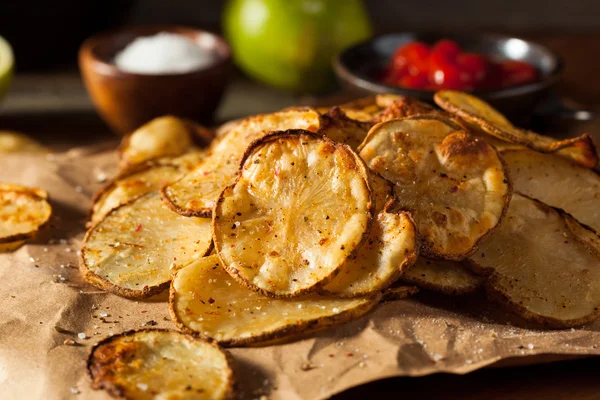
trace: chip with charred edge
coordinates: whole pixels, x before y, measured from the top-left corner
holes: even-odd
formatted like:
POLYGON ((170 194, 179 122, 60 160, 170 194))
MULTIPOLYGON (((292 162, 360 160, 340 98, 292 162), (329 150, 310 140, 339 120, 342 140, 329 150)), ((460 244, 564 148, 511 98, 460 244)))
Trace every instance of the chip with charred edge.
POLYGON ((269 114, 253 116, 242 121, 217 140, 210 149, 210 155, 199 164, 196 168, 176 182, 166 186, 161 190, 161 195, 166 204, 181 215, 210 217, 217 198, 224 188, 234 182, 239 170, 239 165, 248 146, 254 141, 261 138, 272 131, 291 129, 304 129, 317 132, 321 126, 321 116, 314 110, 308 108, 296 109, 269 114))
POLYGON ((451 91, 439 91, 434 96, 435 102, 445 110, 456 115, 475 128, 501 139, 507 141, 525 146, 533 150, 545 153, 556 153, 581 165, 590 168, 595 167, 598 163, 598 158, 595 147, 589 134, 584 134, 579 137, 561 140, 556 140, 552 138, 518 128, 513 125, 504 116, 483 100, 463 92, 451 91))
POLYGON ((380 297, 379 292, 372 296, 352 299, 342 299, 310 294, 298 298, 276 299, 270 298, 249 290, 230 277, 222 267, 219 259, 215 254, 201 259, 178 271, 171 285, 169 301, 171 316, 177 326, 182 330, 215 340, 223 345, 234 346, 263 343, 333 326, 359 318, 375 306, 380 297))
POLYGON ((589 246, 589 242, 578 237, 580 229, 587 230, 561 210, 555 209, 540 202, 515 193, 512 199, 506 218, 497 231, 487 239, 469 261, 470 265, 479 272, 488 275, 485 286, 489 296, 503 304, 522 317, 555 328, 560 328, 580 326, 596 319, 600 313, 600 254, 597 248, 589 246), (573 229, 573 224, 578 225, 577 229, 573 229))
POLYGON ((416 261, 418 248, 416 227, 409 213, 402 212, 398 213, 385 211, 393 205, 393 188, 391 183, 374 172, 369 172, 369 180, 375 201, 375 215, 372 226, 366 241, 353 255, 348 258, 341 268, 340 273, 328 284, 322 289, 322 293, 334 296, 347 297, 361 296, 385 289, 396 281, 404 269, 416 261))
POLYGON ((450 295, 462 295, 474 292, 482 286, 483 279, 470 271, 466 266, 459 262, 432 260, 420 257, 415 264, 405 269, 401 279, 402 281, 416 285, 422 288, 439 292, 450 295))
POLYGON ((490 145, 460 130, 458 126, 449 121, 436 117, 417 116, 380 123, 372 128, 360 149, 360 155, 369 167, 395 184, 395 192, 399 209, 411 211, 419 232, 422 255, 430 258, 460 261, 474 251, 481 240, 498 225, 508 205, 511 189, 504 165, 497 153, 490 145))
POLYGON ((162 203, 156 192, 152 192, 135 199, 111 211, 103 219, 87 232, 81 251, 80 271, 87 282, 100 288, 127 298, 145 298, 159 293, 168 287, 173 272, 194 260, 209 254, 212 248, 210 221, 202 218, 187 218, 175 213, 162 203))
POLYGON ((213 223, 213 237, 216 249, 227 271, 235 278, 249 287, 266 295, 281 297, 301 295, 329 282, 337 273, 345 261, 362 243, 367 236, 374 210, 366 169, 362 160, 347 146, 304 130, 290 130, 282 132, 275 132, 254 143, 245 156, 238 181, 223 191, 214 210, 213 223))
POLYGON ((0 251, 11 251, 21 246, 25 240, 35 237, 38 232, 50 222, 50 218, 52 214, 52 209, 46 198, 38 195, 38 193, 46 195, 46 192, 40 189, 35 189, 23 187, 19 185, 3 184, 4 189, 0 189, 0 251))
POLYGON ((20 133, 9 131, 0 131, 0 153, 47 153, 49 150, 35 140, 26 135, 20 133))
POLYGON ((570 161, 552 154, 543 154, 528 150, 503 151, 502 155, 510 170, 515 190, 558 208, 562 208, 581 222, 600 232, 600 177, 598 173, 592 170, 576 165, 570 161))
POLYGON ((104 390, 113 397, 133 400, 162 399, 197 400, 232 400, 235 396, 235 382, 231 357, 216 345, 180 332, 158 329, 146 329, 148 330, 129 331, 105 338, 93 347, 87 361, 87 369, 92 381, 91 387, 96 390, 104 390))
POLYGON ((363 141, 372 124, 359 121, 350 118, 338 107, 332 107, 327 113, 323 115, 323 126, 320 132, 333 140, 346 144, 354 150, 356 150, 363 141))
POLYGON ((163 165, 147 164, 141 167, 120 176, 111 182, 98 192, 94 198, 89 221, 88 226, 93 226, 105 217, 110 211, 119 206, 126 203, 139 196, 159 189, 166 184, 177 179, 182 173, 175 165, 163 165))
POLYGON ((419 292, 419 287, 415 286, 407 285, 400 283, 392 286, 384 290, 382 294, 382 301, 394 301, 401 300, 414 295, 419 292))
POLYGON ((119 148, 120 164, 121 169, 125 169, 138 164, 151 160, 163 157, 173 157, 181 155, 191 150, 194 146, 194 139, 198 137, 201 144, 206 145, 211 141, 214 136, 212 132, 190 121, 185 120, 172 116, 165 116, 156 118, 145 124, 129 135, 124 138, 119 148))

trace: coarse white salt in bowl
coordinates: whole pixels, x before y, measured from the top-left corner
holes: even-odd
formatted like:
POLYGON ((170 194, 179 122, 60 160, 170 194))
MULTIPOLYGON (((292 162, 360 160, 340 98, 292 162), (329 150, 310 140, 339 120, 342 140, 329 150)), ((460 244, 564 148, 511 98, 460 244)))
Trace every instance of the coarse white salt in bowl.
POLYGON ((134 40, 115 56, 114 63, 121 70, 125 72, 150 75, 183 74, 208 67, 217 61, 218 56, 213 50, 203 47, 193 40, 185 36, 175 33, 161 32, 154 35, 139 37, 134 40))

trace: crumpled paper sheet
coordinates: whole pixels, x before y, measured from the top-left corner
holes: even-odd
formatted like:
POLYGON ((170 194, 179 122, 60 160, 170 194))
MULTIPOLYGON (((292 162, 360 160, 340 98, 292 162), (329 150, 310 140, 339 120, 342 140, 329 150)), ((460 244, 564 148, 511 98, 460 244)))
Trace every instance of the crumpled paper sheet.
MULTIPOLYGON (((57 155, 2 155, 0 159, 0 181, 40 187, 48 190, 55 214, 51 227, 35 240, 11 254, 0 254, 0 398, 5 399, 108 399, 106 392, 90 390, 84 361, 92 345, 106 335, 143 327, 174 328, 169 318, 165 296, 146 301, 132 301, 102 292, 81 282, 77 268, 79 249, 84 232, 84 225, 93 193, 101 187, 98 176, 115 174, 116 154, 104 148, 84 148, 57 155), (68 339, 76 340, 77 346, 63 344, 68 339), (77 333, 85 333, 86 339, 78 339, 77 333)), ((422 294, 415 298, 382 304, 362 319, 287 343, 265 347, 230 349, 236 361, 241 399, 255 399, 264 395, 271 399, 323 399, 359 384, 392 376, 419 376, 438 372, 465 373, 511 357, 533 357, 546 354, 573 355, 600 355, 600 321, 576 330, 547 331, 529 328, 521 321, 486 301, 483 295, 459 298, 422 294)))

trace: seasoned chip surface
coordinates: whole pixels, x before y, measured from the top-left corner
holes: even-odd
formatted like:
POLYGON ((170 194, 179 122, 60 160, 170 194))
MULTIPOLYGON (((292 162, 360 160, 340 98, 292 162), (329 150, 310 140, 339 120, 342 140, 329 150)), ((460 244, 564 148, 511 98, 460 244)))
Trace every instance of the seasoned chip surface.
POLYGON ((234 377, 228 356, 215 345, 176 331, 158 330, 141 330, 127 332, 106 338, 93 347, 87 362, 87 368, 91 378, 93 389, 104 389, 113 397, 133 400, 160 399, 203 400, 234 399, 234 377))
MULTIPOLYGON (((11 185, 3 185, 5 189, 0 189, 0 244, 8 244, 14 242, 18 242, 32 237, 44 226, 49 222, 52 212, 52 208, 45 198, 35 193, 46 194, 38 189, 31 189, 19 186, 11 185)), ((3 246, 3 251, 11 249, 12 246, 3 246)))
POLYGON ((569 217, 546 205, 515 193, 512 200, 505 220, 496 232, 490 236, 470 259, 472 266, 480 271, 489 275, 486 287, 491 297, 507 305, 514 311, 527 319, 546 324, 551 327, 568 327, 582 325, 598 317, 600 306, 600 258, 597 249, 589 247, 577 237, 578 232, 570 228, 565 219, 569 217))
POLYGON ((466 258, 476 247, 479 241, 499 223, 507 207, 511 188, 503 163, 494 149, 484 141, 460 131, 458 126, 449 121, 433 117, 413 117, 400 120, 387 121, 374 126, 360 149, 360 155, 369 167, 394 183, 399 208, 411 211, 421 238, 421 251, 424 256, 437 259, 460 260, 466 258))
POLYGON ((431 260, 420 257, 415 264, 405 269, 402 276, 402 281, 414 284, 423 288, 451 295, 461 295, 471 293, 480 288, 484 280, 470 271, 467 267, 460 263, 452 261, 431 260))
POLYGON ((161 192, 164 201, 175 211, 185 216, 201 216, 210 217, 213 208, 219 195, 224 188, 234 182, 238 172, 240 163, 247 148, 253 141, 259 139, 272 131, 291 129, 304 129, 317 132, 321 125, 321 117, 317 112, 311 109, 293 109, 276 113, 250 117, 238 123, 211 146, 209 156, 205 159, 193 170, 178 181, 165 187, 161 192))
POLYGON ((186 218, 174 212, 162 203, 157 193, 151 192, 113 210, 87 233, 82 249, 81 271, 86 281, 98 287, 125 297, 137 298, 151 296, 165 289, 170 281, 172 273, 177 269, 209 253, 211 249, 210 221, 202 218, 186 218))
POLYGON ((312 294, 295 298, 277 299, 269 298, 248 289, 237 282, 226 273, 218 257, 213 255, 201 259, 178 271, 171 285, 170 302, 171 315, 178 327, 186 331, 196 332, 205 337, 213 339, 224 345, 240 345, 263 342, 324 328, 353 320, 365 314, 378 302, 380 295, 350 299, 333 298, 312 294))
POLYGON ((115 180, 103 188, 95 197, 92 208, 90 224, 94 225, 104 218, 111 210, 134 199, 134 198, 152 191, 156 191, 166 184, 173 181, 181 175, 180 169, 173 165, 154 165, 150 164, 139 170, 120 176, 115 180))
POLYGON ((229 273, 250 287, 267 295, 282 296, 300 295, 320 284, 324 284, 333 278, 346 259, 362 242, 368 231, 373 211, 371 192, 367 183, 367 172, 361 159, 347 147, 306 131, 297 130, 276 133, 255 144, 249 151, 237 182, 224 190, 215 208, 213 220, 213 235, 216 249, 229 273))
POLYGON ((341 268, 340 273, 328 284, 324 287, 322 292, 331 295, 346 297, 360 296, 382 290, 396 281, 404 269, 411 265, 416 260, 418 251, 416 226, 409 213, 401 212, 386 212, 386 206, 392 206, 388 201, 393 202, 393 188, 390 182, 381 177, 377 173, 369 172, 369 182, 374 195, 376 213, 367 240, 355 253, 349 257, 341 268))
POLYGON ((505 151, 501 154, 509 167, 515 190, 544 202, 551 206, 562 208, 581 222, 600 232, 600 177, 597 172, 577 165, 570 161, 552 154, 542 154, 528 150, 519 151, 505 151))

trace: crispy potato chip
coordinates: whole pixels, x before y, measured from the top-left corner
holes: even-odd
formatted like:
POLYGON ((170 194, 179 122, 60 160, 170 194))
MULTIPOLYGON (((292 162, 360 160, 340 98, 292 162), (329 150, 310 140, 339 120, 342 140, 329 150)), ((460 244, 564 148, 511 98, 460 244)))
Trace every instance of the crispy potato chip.
POLYGON ((158 165, 147 163, 141 168, 137 168, 133 171, 127 173, 118 177, 108 184, 95 195, 91 211, 89 226, 95 225, 107 215, 110 211, 119 206, 126 203, 139 196, 159 189, 167 183, 175 181, 182 173, 175 165, 158 165))
POLYGON ((228 121, 216 128, 215 132, 215 136, 218 138, 223 136, 229 132, 231 130, 238 124, 244 120, 242 119, 238 119, 234 120, 228 121))
POLYGON ((153 329, 129 331, 105 338, 93 347, 87 361, 87 369, 92 381, 91 387, 96 390, 103 389, 114 397, 132 400, 170 399, 187 400, 230 400, 235 398, 235 380, 230 356, 216 345, 176 331, 153 329))
POLYGON ((178 327, 187 332, 197 333, 204 337, 212 339, 224 345, 234 346, 261 343, 325 328, 359 318, 373 308, 380 298, 378 293, 373 296, 353 299, 345 299, 333 298, 312 294, 296 298, 282 299, 273 299, 249 290, 230 277, 222 267, 219 259, 215 254, 201 259, 178 271, 171 285, 170 296, 170 310, 172 318, 178 327))
POLYGON ((297 296, 329 282, 337 273, 344 262, 362 243, 367 235, 374 209, 365 166, 361 159, 346 146, 304 130, 291 130, 272 134, 253 144, 244 159, 238 181, 223 191, 216 205, 213 218, 213 236, 216 249, 227 270, 232 276, 253 289, 272 296, 297 296))
POLYGON ((159 293, 168 287, 172 272, 211 252, 212 245, 209 220, 201 218, 187 218, 175 213, 162 203, 157 192, 151 192, 113 210, 103 219, 87 232, 81 251, 80 271, 87 282, 97 287, 127 298, 145 298, 159 293))
POLYGON ((17 152, 36 153, 44 153, 49 151, 47 148, 35 140, 23 134, 10 131, 0 131, 0 153, 13 153, 17 152))
POLYGON ((451 122, 437 117, 416 116, 403 119, 384 122, 373 127, 359 150, 361 156, 369 167, 394 183, 399 208, 411 212, 419 230, 422 255, 430 258, 460 261, 474 251, 481 240, 498 225, 508 205, 511 189, 503 163, 494 149, 483 141, 461 131, 459 127, 451 122))
MULTIPOLYGON (((580 326, 594 320, 600 312, 600 255, 597 249, 590 247, 576 236, 578 230, 574 232, 566 221, 570 217, 560 210, 554 209, 540 202, 515 193, 512 199, 506 218, 497 231, 486 240, 470 260, 471 266, 477 270, 488 275, 485 287, 491 298, 506 305, 512 310, 526 319, 555 328, 580 326)), ((570 224, 578 224, 572 218, 570 224)), ((579 225, 578 229, 586 229, 579 225)))
POLYGON ((473 273, 461 263, 452 261, 441 261, 431 260, 420 257, 415 264, 403 270, 402 281, 416 285, 420 287, 450 295, 461 295, 471 293, 479 289, 482 285, 483 279, 473 273))
POLYGON ((48 199, 48 194, 45 190, 38 188, 24 186, 16 184, 8 183, 0 183, 0 191, 9 191, 24 192, 28 192, 33 194, 44 199, 48 199))
POLYGON ((323 289, 321 293, 334 296, 347 297, 360 296, 380 291, 394 283, 405 269, 417 260, 417 233, 415 225, 410 214, 403 212, 397 213, 385 211, 393 204, 393 188, 390 182, 372 172, 368 176, 375 200, 375 217, 366 242, 352 255, 348 258, 341 268, 340 273, 328 284, 323 289))
POLYGON ((562 208, 581 222, 592 227, 595 231, 600 231, 600 175, 596 172, 577 165, 570 161, 552 154, 543 154, 528 150, 520 151, 505 151, 501 153, 509 167, 515 190, 555 207, 562 208))
POLYGON ((50 218, 52 214, 52 209, 46 198, 38 195, 37 193, 46 194, 43 190, 23 187, 19 185, 3 184, 4 189, 0 189, 0 251, 11 251, 21 246, 25 240, 33 238, 38 232, 50 222, 50 218))
POLYGON ((346 144, 354 150, 356 150, 363 141, 372 124, 359 121, 350 118, 338 107, 332 107, 327 113, 323 115, 323 126, 320 132, 333 140, 346 144))
POLYGON ((211 146, 210 155, 205 159, 192 171, 175 183, 165 186, 161 191, 161 195, 166 204, 175 211, 186 216, 197 216, 210 217, 214 206, 219 195, 225 187, 233 183, 238 173, 240 163, 248 146, 254 141, 261 138, 272 131, 291 129, 306 129, 312 131, 318 131, 321 126, 321 117, 316 111, 306 108, 289 110, 271 114, 253 116, 243 120, 211 146))
POLYGON ((152 120, 139 128, 131 134, 123 138, 119 151, 121 169, 125 169, 138 164, 151 160, 163 157, 173 157, 181 155, 193 149, 195 138, 203 145, 208 145, 215 135, 212 132, 205 128, 190 121, 181 119, 173 116, 163 116, 152 120))
POLYGON ((382 301, 395 301, 404 299, 413 295, 419 292, 419 288, 417 286, 413 286, 401 284, 396 284, 388 288, 383 291, 382 301))
POLYGON ((166 163, 178 166, 183 172, 188 172, 194 169, 208 156, 209 152, 207 148, 203 149, 196 150, 174 158, 169 158, 166 163))
POLYGON ((581 165, 591 168, 598 164, 598 158, 595 147, 588 133, 575 138, 558 140, 518 128, 513 125, 501 114, 490 105, 477 97, 461 92, 445 90, 437 92, 434 97, 436 103, 445 110, 458 116, 468 124, 500 139, 525 146, 533 150, 545 153, 556 153, 581 165))

